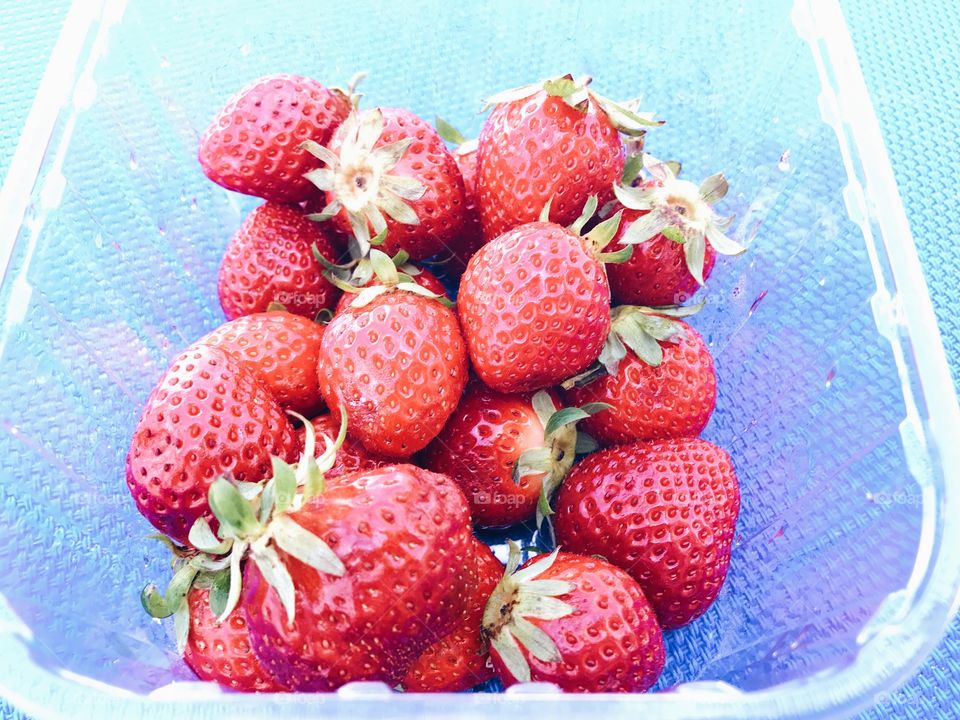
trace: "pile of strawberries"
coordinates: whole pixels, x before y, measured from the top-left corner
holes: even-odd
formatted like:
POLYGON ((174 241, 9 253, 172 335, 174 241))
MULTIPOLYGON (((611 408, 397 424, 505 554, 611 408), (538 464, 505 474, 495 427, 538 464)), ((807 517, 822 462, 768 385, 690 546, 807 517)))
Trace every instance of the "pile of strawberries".
POLYGON ((743 250, 723 233, 731 222, 712 208, 728 189, 721 173, 697 185, 678 178, 679 165, 654 159, 642 150, 647 129, 660 124, 631 103, 616 103, 593 92, 587 80, 563 76, 495 95, 478 141, 468 142, 442 120, 438 131, 407 109, 359 109, 356 89, 331 90, 308 78, 282 75, 259 79, 231 99, 200 140, 199 159, 206 176, 225 188, 264 198, 228 243, 219 277, 219 301, 229 321, 178 356, 151 393, 131 441, 125 477, 137 506, 173 553, 173 576, 164 592, 149 584, 141 598, 154 618, 173 616, 178 648, 198 677, 244 691, 331 691, 351 681, 381 681, 408 692, 470 689, 497 676, 503 684, 546 680, 567 691, 638 692, 653 686, 665 663, 663 633, 700 617, 717 597, 726 575, 739 507, 738 482, 728 454, 699 436, 715 408, 716 380, 709 347, 685 319, 699 308, 680 304, 705 283, 717 256, 743 250), (506 568, 472 531, 536 523, 540 551, 511 542, 506 568))

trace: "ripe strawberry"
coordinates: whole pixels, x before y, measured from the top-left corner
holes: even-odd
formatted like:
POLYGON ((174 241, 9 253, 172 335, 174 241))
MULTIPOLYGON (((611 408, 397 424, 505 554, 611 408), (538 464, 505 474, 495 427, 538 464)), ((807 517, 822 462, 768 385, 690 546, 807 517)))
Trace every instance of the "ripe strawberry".
POLYGON ((463 183, 455 161, 434 128, 406 109, 379 109, 352 113, 335 134, 327 148, 316 142, 304 146, 326 164, 325 168, 308 173, 307 177, 326 194, 327 205, 322 212, 311 217, 318 220, 333 218, 342 231, 352 233, 356 241, 354 255, 359 258, 367 254, 372 236, 388 231, 382 248, 392 255, 402 249, 413 259, 420 260, 435 254, 457 238, 462 227, 465 201, 463 183))
POLYGON ((408 671, 401 683, 407 692, 453 692, 465 690, 490 680, 494 675, 487 647, 482 641, 480 632, 483 613, 489 597, 503 575, 504 567, 484 543, 474 540, 477 569, 477 582, 475 588, 463 607, 459 624, 455 630, 434 643, 422 654, 408 671))
POLYGON ((607 404, 607 411, 584 420, 583 428, 604 445, 667 437, 697 436, 704 429, 715 407, 716 387, 713 359, 702 337, 686 323, 676 318, 691 314, 698 308, 649 308, 622 306, 612 310, 612 331, 601 355, 602 364, 566 392, 566 397, 575 405, 598 402, 607 404))
POLYGON ((312 79, 293 75, 276 75, 257 79, 231 98, 201 137, 198 156, 203 171, 213 181, 228 189, 277 202, 300 202, 317 193, 304 174, 320 165, 314 157, 300 148, 302 141, 311 140, 324 144, 351 111, 351 100, 341 91, 332 91, 312 79))
POLYGON ((542 390, 534 394, 501 395, 477 382, 467 388, 456 410, 442 430, 421 456, 424 466, 454 479, 466 495, 474 522, 481 527, 504 527, 531 518, 538 508, 542 516, 550 515, 549 500, 573 464, 578 445, 577 422, 603 406, 557 410, 554 396, 542 390))
POLYGON ((444 268, 456 277, 462 274, 469 260, 485 242, 480 217, 479 203, 477 195, 477 140, 468 140, 455 128, 441 118, 437 118, 437 129, 442 138, 455 146, 453 156, 460 171, 464 185, 464 222, 460 234, 449 246, 449 252, 441 254, 440 262, 444 263, 444 268))
POLYGON ((557 552, 532 559, 519 569, 519 548, 511 542, 512 552, 504 577, 491 596, 483 615, 483 632, 490 642, 490 655, 501 681, 507 686, 520 682, 536 681, 551 682, 567 692, 642 692, 654 684, 662 671, 665 660, 663 638, 652 609, 639 586, 629 575, 601 559, 557 552))
POLYGON ((585 81, 575 81, 568 75, 502 93, 488 100, 486 104, 495 106, 481 130, 478 148, 477 194, 484 236, 489 240, 517 226, 534 221, 546 203, 552 200, 550 219, 564 226, 576 219, 588 197, 597 195, 602 205, 612 198, 612 185, 620 180, 624 165, 624 149, 619 129, 634 135, 644 133, 646 126, 658 124, 588 90, 585 81))
MULTIPOLYGON (((275 463, 277 471, 257 501, 245 501, 238 488, 221 478, 211 488, 210 504, 217 509, 223 543, 231 545, 231 568, 248 555, 242 577, 242 604, 254 649, 264 668, 286 687, 296 691, 329 691, 351 681, 370 680, 396 685, 434 640, 453 631, 462 620, 463 606, 475 591, 477 565, 468 509, 462 494, 450 479, 410 465, 395 465, 328 478, 316 473, 308 479, 302 495, 295 495, 296 483, 292 466, 275 463)), ((224 612, 231 612, 240 586, 236 574, 224 612)))
POLYGON ((614 193, 625 208, 619 231, 606 250, 615 251, 625 245, 634 245, 634 252, 627 262, 608 268, 612 294, 617 303, 656 306, 679 304, 692 295, 711 273, 717 253, 734 256, 746 250, 723 233, 734 219, 719 217, 711 206, 727 194, 728 184, 721 173, 709 177, 698 187, 688 181, 677 179, 669 164, 653 161, 648 165, 654 177, 635 188, 617 186, 614 193))
POLYGON ((217 616, 224 608, 213 609, 214 604, 226 602, 222 580, 229 578, 229 570, 218 573, 201 570, 202 566, 216 563, 216 559, 170 544, 170 548, 178 555, 177 570, 163 596, 153 584, 145 587, 141 595, 142 606, 152 616, 159 619, 174 615, 178 650, 187 664, 200 680, 216 682, 225 687, 242 692, 282 692, 285 688, 265 670, 253 652, 246 620, 241 609, 235 608, 221 621, 217 616))
POLYGON ((557 542, 570 551, 599 555, 630 573, 637 580, 656 611, 661 626, 668 630, 687 624, 704 613, 717 597, 727 572, 739 506, 739 485, 729 457, 723 450, 699 438, 678 438, 636 443, 608 448, 588 456, 574 467, 558 495, 554 519, 557 542))
POLYGON ((234 357, 220 349, 206 345, 196 345, 178 357, 166 372, 150 395, 133 435, 126 465, 127 485, 141 513, 160 531, 182 543, 186 543, 191 526, 200 517, 211 517, 206 491, 216 477, 228 473, 238 481, 258 482, 269 476, 272 454, 291 460, 297 456, 299 446, 295 431, 283 411, 260 382, 234 357))
MULTIPOLYGON (((370 453, 359 443, 347 436, 337 451, 335 461, 330 470, 325 473, 326 478, 358 471, 378 468, 392 463, 392 461, 380 458, 370 453)), ((335 438, 338 433, 338 425, 330 414, 325 414, 315 417, 310 421, 315 433, 330 438, 335 438)), ((306 428, 301 426, 298 430, 301 447, 305 446, 306 434, 306 428)), ((319 458, 325 449, 317 444, 315 456, 319 458)))
POLYGON ((570 229, 542 221, 522 225, 485 244, 471 259, 461 281, 458 296, 459 315, 473 366, 483 383, 501 392, 515 393, 549 387, 584 370, 597 359, 610 327, 610 296, 603 261, 612 259, 598 253, 616 230, 619 214, 599 225, 584 238, 577 234, 597 203, 592 197, 583 214, 570 229))
POLYGON ((265 311, 274 303, 280 303, 288 312, 314 319, 321 310, 333 308, 341 291, 323 276, 323 267, 312 255, 312 246, 328 258, 336 258, 336 250, 322 227, 306 219, 296 207, 268 202, 254 209, 228 244, 219 271, 218 292, 222 309, 228 319, 265 311))
POLYGON ((316 368, 324 326, 288 312, 273 311, 244 316, 224 324, 197 342, 217 347, 231 354, 243 363, 260 381, 281 407, 309 416, 319 412, 324 408, 316 374, 316 368))
MULTIPOLYGON (((456 407, 466 383, 468 371, 466 352, 456 315, 426 290, 412 282, 364 288, 354 299, 351 306, 334 316, 325 331, 318 363, 318 376, 322 395, 335 418, 343 407, 347 412, 349 433, 370 452, 387 457, 405 458, 425 447, 439 432, 456 407)), ((396 273, 391 260, 375 249, 370 257, 396 273)), ((389 269, 377 272, 383 282, 389 269)))

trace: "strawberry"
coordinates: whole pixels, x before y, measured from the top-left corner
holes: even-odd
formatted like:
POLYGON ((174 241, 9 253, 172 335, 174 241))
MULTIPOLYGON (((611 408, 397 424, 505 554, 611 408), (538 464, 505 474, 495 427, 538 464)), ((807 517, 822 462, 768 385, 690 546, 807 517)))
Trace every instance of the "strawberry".
POLYGON ((305 139, 324 144, 352 110, 351 100, 341 91, 332 91, 312 79, 293 75, 275 75, 258 79, 232 97, 204 133, 200 141, 198 157, 203 171, 211 180, 228 189, 276 202, 300 202, 317 193, 304 174, 320 165, 314 157, 299 147, 305 139))
POLYGON ((474 546, 477 568, 477 580, 475 588, 463 607, 459 624, 455 630, 438 640, 423 653, 408 671, 401 683, 407 692, 453 692, 465 690, 490 680, 494 675, 487 648, 482 641, 480 632, 482 616, 488 599, 501 578, 505 568, 484 543, 474 540, 474 546))
POLYGON ((625 208, 619 231, 607 248, 608 253, 627 245, 635 246, 629 260, 608 269, 612 294, 617 303, 656 306, 679 304, 692 295, 711 273, 717 254, 736 255, 744 252, 744 248, 723 233, 734 219, 719 217, 711 206, 726 195, 729 185, 722 174, 711 175, 698 187, 688 181, 677 179, 670 164, 653 160, 647 165, 654 177, 635 187, 615 186, 616 197, 625 208))
POLYGON ((239 692, 282 692, 285 688, 264 669, 252 649, 248 627, 241 608, 235 608, 221 620, 217 617, 224 609, 227 586, 223 581, 229 579, 229 570, 223 569, 219 573, 204 569, 217 565, 217 559, 172 544, 165 540, 178 556, 174 566, 178 568, 163 596, 153 584, 145 587, 141 594, 142 605, 151 616, 158 619, 173 615, 178 649, 185 662, 200 680, 211 681, 239 692))
POLYGON ((558 495, 554 519, 557 542, 570 551, 600 555, 631 574, 640 584, 665 630, 683 626, 703 614, 715 600, 726 576, 739 507, 739 485, 730 458, 723 450, 699 438, 676 438, 616 446, 594 453, 575 465, 558 495))
MULTIPOLYGON (((393 461, 380 458, 368 452, 357 442, 348 436, 337 451, 335 461, 330 470, 326 472, 327 478, 358 471, 378 468, 389 464, 393 461)), ((325 414, 315 417, 310 421, 315 433, 332 438, 337 436, 338 429, 337 424, 330 414, 325 414)), ((306 428, 301 426, 298 430, 301 446, 305 446, 306 436, 306 428)), ((315 454, 319 456, 325 449, 317 445, 315 454)))
POLYGON ((355 241, 354 256, 361 257, 367 255, 372 237, 387 231, 383 249, 392 254, 404 249, 416 261, 435 254, 457 238, 462 227, 465 201, 463 183, 455 161, 438 134, 428 123, 406 109, 379 109, 352 113, 334 135, 328 147, 310 141, 303 146, 327 166, 307 173, 307 178, 326 193, 327 204, 321 213, 310 216, 319 221, 332 218, 342 231, 353 233, 355 241))
POLYGON ((134 432, 126 464, 126 483, 140 511, 160 531, 182 543, 186 542, 191 525, 200 517, 211 518, 206 491, 217 476, 228 473, 237 481, 258 482, 269 476, 272 454, 287 459, 295 458, 300 449, 296 433, 283 411, 266 389, 235 357, 218 348, 200 344, 191 348, 176 359, 151 393, 134 432))
POLYGON ((610 327, 610 294, 603 262, 621 258, 599 254, 599 249, 607 245, 620 219, 616 214, 582 238, 577 234, 596 208, 597 198, 590 198, 582 216, 568 229, 543 220, 518 226, 484 245, 471 259, 461 281, 458 296, 459 315, 474 370, 484 383, 500 392, 515 393, 549 387, 586 369, 599 355, 610 327))
POLYGON ((191 538, 198 549, 219 555, 229 568, 228 590, 220 617, 227 617, 240 602, 255 652, 263 667, 284 686, 296 691, 329 691, 351 681, 372 680, 396 685, 433 641, 453 631, 462 620, 463 607, 475 591, 477 565, 467 503, 450 479, 410 465, 395 465, 325 478, 347 425, 343 424, 337 442, 326 440, 327 450, 315 461, 312 427, 308 425, 306 447, 297 468, 275 458, 273 478, 251 489, 220 478, 210 486, 209 502, 219 520, 219 539, 202 518, 191 530, 191 538))
POLYGON ((288 312, 272 311, 244 316, 226 323, 197 342, 218 347, 236 357, 248 370, 254 374, 281 407, 309 416, 322 411, 323 404, 316 375, 316 368, 324 326, 288 312))
POLYGON ((445 263, 445 268, 457 276, 461 275, 471 257, 485 242, 480 218, 479 203, 477 195, 477 140, 468 140, 454 127, 438 116, 436 123, 438 132, 444 140, 454 145, 453 156, 460 171, 464 186, 464 222, 460 234, 449 246, 449 251, 438 261, 445 263))
POLYGON ((565 226, 576 219, 588 196, 597 195, 602 205, 612 198, 612 187, 621 177, 624 165, 624 149, 619 129, 634 135, 644 133, 647 126, 658 124, 587 89, 588 80, 575 81, 569 75, 501 93, 486 101, 494 107, 480 133, 477 155, 477 193, 484 237, 490 240, 515 227, 536 220, 542 207, 552 199, 550 219, 565 226))
POLYGON ((336 251, 323 228, 305 218, 296 207, 269 202, 255 209, 247 218, 228 244, 219 271, 218 292, 222 309, 228 319, 265 311, 274 303, 278 303, 291 313, 314 319, 321 311, 333 308, 341 292, 323 276, 323 267, 312 254, 313 247, 328 258, 336 258, 336 251))
POLYGON ((604 402, 608 410, 584 421, 583 428, 604 445, 665 437, 696 436, 704 429, 715 407, 716 387, 713 359, 702 337, 686 323, 676 318, 691 314, 700 308, 650 308, 622 306, 613 310, 610 335, 596 367, 567 391, 566 396, 573 404, 604 402))
POLYGON ((550 515, 549 500, 568 472, 579 448, 576 422, 604 408, 600 406, 558 410, 553 396, 544 390, 533 394, 502 394, 474 382, 467 390, 454 413, 441 432, 422 454, 421 459, 425 467, 453 478, 466 495, 474 522, 481 527, 504 527, 530 518, 539 507, 541 517, 550 515))
POLYGON ((566 692, 642 692, 654 684, 662 671, 665 660, 663 637, 651 607, 640 587, 629 575, 601 559, 557 552, 532 559, 518 569, 520 558, 519 547, 511 541, 511 554, 504 577, 491 595, 483 615, 483 634, 489 639, 491 659, 502 682, 507 686, 520 682, 538 681, 554 683, 566 692))
POLYGON ((465 347, 456 315, 427 290, 398 276, 392 261, 383 252, 372 250, 370 256, 382 285, 365 288, 353 299, 352 304, 334 317, 325 330, 318 363, 318 376, 323 397, 335 418, 343 407, 347 411, 349 434, 371 452, 386 457, 405 458, 422 449, 437 435, 456 407, 466 383, 468 370, 465 347))

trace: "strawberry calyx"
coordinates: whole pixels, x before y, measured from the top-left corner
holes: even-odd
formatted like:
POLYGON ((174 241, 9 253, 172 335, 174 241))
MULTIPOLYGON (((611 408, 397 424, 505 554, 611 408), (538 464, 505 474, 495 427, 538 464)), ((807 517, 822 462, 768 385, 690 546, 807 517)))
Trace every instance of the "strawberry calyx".
POLYGON ((513 479, 516 483, 524 476, 544 473, 537 509, 537 525, 553 514, 550 499, 563 482, 573 465, 576 455, 591 452, 598 447, 596 441, 584 433, 578 431, 576 426, 579 421, 604 410, 611 409, 610 405, 600 402, 588 403, 582 406, 558 409, 547 391, 540 390, 531 399, 532 406, 544 428, 544 442, 542 446, 525 450, 514 463, 513 479))
POLYGON ((639 99, 621 103, 613 101, 588 88, 593 78, 585 76, 576 79, 570 74, 566 74, 498 93, 486 99, 483 108, 484 110, 497 105, 519 101, 533 96, 542 91, 553 97, 559 97, 569 106, 581 112, 589 112, 591 99, 607 116, 611 124, 619 131, 629 136, 644 136, 648 128, 663 125, 665 121, 653 119, 653 114, 638 111, 639 99))
POLYGON ((344 100, 354 109, 358 109, 360 101, 363 97, 363 93, 357 93, 356 89, 360 82, 368 76, 368 71, 361 71, 354 74, 349 80, 346 88, 335 87, 331 87, 330 91, 344 100))
POLYGON ((634 306, 618 306, 611 311, 611 328, 597 362, 585 371, 561 383, 561 387, 565 389, 586 384, 605 374, 616 375, 620 363, 626 356, 629 348, 639 359, 652 367, 657 367, 663 362, 663 350, 661 343, 677 343, 686 336, 686 326, 678 319, 689 317, 700 311, 705 302, 690 306, 660 306, 656 307, 634 306))
POLYGON ((518 569, 521 562, 521 547, 514 541, 509 539, 510 553, 504 576, 493 591, 485 607, 482 620, 481 635, 496 651, 503 663, 518 682, 529 682, 531 678, 530 666, 521 649, 543 662, 560 662, 561 656, 554 640, 537 625, 529 621, 559 619, 572 614, 575 608, 558 598, 575 590, 576 585, 567 581, 538 579, 555 563, 558 550, 522 569, 518 569))
MULTIPOLYGON (((393 258, 378 249, 371 249, 367 258, 362 259, 357 267, 364 269, 368 268, 373 276, 367 276, 363 282, 367 284, 374 275, 380 284, 361 287, 351 283, 337 285, 355 296, 350 304, 351 308, 362 308, 378 297, 392 291, 404 291, 435 300, 450 308, 454 307, 454 303, 447 298, 420 285, 413 279, 421 271, 405 262, 410 258, 405 251, 400 251, 393 258)), ((357 282, 356 274, 353 282, 357 282)))
POLYGON ((242 587, 242 566, 247 560, 256 563, 266 582, 276 590, 286 613, 288 624, 293 624, 295 609, 295 590, 291 576, 277 553, 278 549, 323 573, 341 577, 345 572, 344 565, 328 545, 288 516, 324 490, 324 473, 331 469, 346 436, 346 413, 341 412, 341 426, 336 440, 325 437, 325 451, 315 458, 316 436, 313 424, 295 412, 287 411, 303 423, 305 432, 304 449, 296 467, 277 457, 272 457, 273 476, 264 482, 234 482, 222 476, 213 481, 208 492, 209 505, 219 524, 218 533, 214 533, 206 519, 200 517, 191 528, 188 538, 193 548, 178 554, 176 572, 164 595, 151 584, 144 588, 140 598, 144 607, 154 618, 174 615, 178 644, 186 642, 189 622, 183 599, 195 581, 209 586, 211 608, 220 623, 225 621, 238 603, 242 587))
POLYGON ((454 126, 438 115, 435 119, 435 126, 440 137, 453 147, 453 152, 458 155, 465 155, 476 150, 478 145, 478 139, 468 139, 454 126))
POLYGON ((310 171, 303 175, 318 188, 332 195, 332 199, 320 212, 306 216, 313 221, 327 221, 342 210, 346 212, 354 236, 351 242, 351 254, 356 258, 366 257, 371 245, 371 226, 376 236, 382 234, 387 228, 385 215, 402 224, 417 225, 421 222, 408 201, 420 200, 426 192, 426 187, 416 179, 391 173, 416 138, 409 137, 375 148, 384 130, 383 112, 379 109, 351 112, 336 133, 342 138, 339 154, 313 141, 306 141, 299 146, 325 163, 326 167, 310 171))
POLYGON ((707 178, 698 186, 689 181, 677 178, 678 165, 645 158, 645 166, 655 181, 636 187, 614 184, 615 197, 625 208, 648 211, 631 224, 619 241, 625 246, 639 244, 661 235, 683 246, 687 268, 699 285, 705 285, 703 273, 707 241, 718 253, 725 255, 739 255, 747 249, 729 237, 725 233, 734 220, 734 216, 722 217, 714 211, 713 205, 725 196, 728 190, 728 183, 721 172, 707 178))
MULTIPOLYGON (((593 217, 597 211, 598 199, 596 195, 591 195, 586 202, 580 216, 567 228, 580 237, 587 249, 600 263, 620 263, 625 262, 632 256, 633 246, 627 246, 615 252, 604 252, 604 249, 617 234, 622 217, 622 210, 595 225, 589 232, 583 232, 586 225, 593 217)), ((541 210, 538 218, 538 222, 550 222, 550 215, 553 197, 551 196, 541 210)))

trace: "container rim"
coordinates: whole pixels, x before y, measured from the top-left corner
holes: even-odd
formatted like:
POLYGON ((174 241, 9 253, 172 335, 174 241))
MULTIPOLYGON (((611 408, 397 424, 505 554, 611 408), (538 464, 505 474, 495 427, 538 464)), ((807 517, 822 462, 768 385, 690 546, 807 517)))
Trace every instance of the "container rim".
MULTIPOLYGON (((810 677, 747 693, 722 682, 696 682, 669 692, 646 695, 564 695, 542 684, 514 688, 503 694, 408 695, 391 693, 383 684, 358 683, 330 695, 252 697, 223 693, 206 683, 179 683, 145 697, 68 672, 43 670, 30 657, 31 632, 0 595, 0 697, 36 717, 76 717, 79 710, 88 717, 180 716, 205 717, 281 715, 304 717, 336 712, 364 717, 453 717, 500 711, 508 705, 513 716, 525 709, 614 717, 634 715, 640 708, 656 717, 747 718, 844 717, 882 701, 911 676, 940 639, 960 604, 960 444, 953 442, 960 412, 926 284, 874 110, 838 0, 794 0, 792 19, 800 37, 810 45, 823 87, 820 98, 823 117, 835 129, 848 174, 847 208, 864 233, 878 286, 874 309, 881 332, 890 339, 903 382, 909 417, 903 423, 921 423, 928 442, 920 452, 938 457, 943 475, 933 479, 914 472, 923 497, 923 524, 916 566, 907 588, 892 595, 857 640, 863 645, 855 660, 841 668, 831 668, 810 677), (922 388, 923 417, 916 410, 910 383, 922 388), (893 309, 893 324, 884 331, 878 314, 893 309), (917 289, 907 298, 896 290, 904 287, 917 289), (907 337, 915 345, 904 348, 907 337)), ((5 276, 17 236, 61 115, 71 112, 68 101, 81 67, 90 72, 96 60, 96 48, 123 11, 126 0, 74 1, 40 85, 0 194, 0 280, 5 276)))

